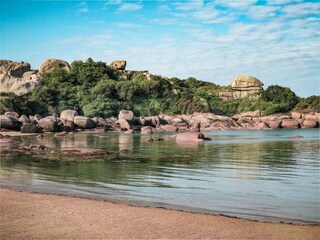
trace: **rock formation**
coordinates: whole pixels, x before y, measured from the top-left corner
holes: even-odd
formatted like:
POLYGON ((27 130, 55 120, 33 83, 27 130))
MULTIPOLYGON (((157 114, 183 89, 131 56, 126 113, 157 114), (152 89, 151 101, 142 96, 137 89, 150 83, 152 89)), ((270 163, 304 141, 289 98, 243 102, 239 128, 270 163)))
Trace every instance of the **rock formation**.
POLYGON ((42 78, 40 74, 36 73, 36 71, 30 71, 30 64, 25 62, 15 62, 7 60, 0 60, 0 92, 12 92, 19 96, 25 95, 30 92, 35 87, 40 85, 42 78))
POLYGON ((242 98, 249 95, 254 98, 259 98, 263 90, 263 83, 259 80, 258 79, 248 75, 240 75, 231 83, 232 91, 230 92, 220 92, 219 91, 218 96, 224 100, 226 100, 242 98))
POLYGON ((15 62, 8 60, 0 60, 0 74, 5 74, 18 78, 22 78, 23 74, 26 72, 30 71, 30 64, 26 62, 15 62))
POLYGON ((127 62, 124 60, 116 60, 118 61, 114 61, 110 64, 108 65, 118 70, 125 70, 127 62))
POLYGON ((69 72, 70 68, 70 67, 69 63, 63 60, 57 59, 47 59, 47 60, 43 62, 40 66, 39 71, 42 74, 48 73, 52 72, 57 69, 62 69, 68 72, 69 72))

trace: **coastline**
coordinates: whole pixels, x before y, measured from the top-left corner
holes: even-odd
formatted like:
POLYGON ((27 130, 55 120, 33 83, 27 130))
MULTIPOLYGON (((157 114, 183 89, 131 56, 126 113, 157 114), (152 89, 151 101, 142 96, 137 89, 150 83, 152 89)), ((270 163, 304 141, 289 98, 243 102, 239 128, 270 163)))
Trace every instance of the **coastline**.
POLYGON ((157 208, 131 206, 121 203, 117 203, 73 197, 23 192, 0 187, 0 239, 33 239, 37 238, 62 239, 88 238, 139 239, 143 238, 182 239, 320 239, 320 226, 306 226, 287 224, 267 223, 207 214, 193 213, 157 208))

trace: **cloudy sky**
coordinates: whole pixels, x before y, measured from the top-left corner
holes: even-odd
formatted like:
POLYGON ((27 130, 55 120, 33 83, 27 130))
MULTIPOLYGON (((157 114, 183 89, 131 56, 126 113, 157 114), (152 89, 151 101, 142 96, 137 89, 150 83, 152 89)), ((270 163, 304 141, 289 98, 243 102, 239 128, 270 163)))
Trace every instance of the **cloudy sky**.
POLYGON ((319 72, 320 52, 320 3, 316 0, 226 0, 168 1, 164 0, 134 1, 113 0, 107 1, 18 1, 13 0, 0 2, 1 34, 1 59, 8 59, 16 61, 27 61, 36 69, 46 58, 60 58, 71 62, 75 60, 85 60, 90 57, 97 61, 110 62, 117 59, 128 60, 127 69, 148 70, 153 73, 170 77, 186 78, 191 76, 221 85, 228 85, 238 74, 247 74, 258 78, 265 84, 265 88, 273 84, 289 87, 299 96, 303 97, 320 94, 319 72))

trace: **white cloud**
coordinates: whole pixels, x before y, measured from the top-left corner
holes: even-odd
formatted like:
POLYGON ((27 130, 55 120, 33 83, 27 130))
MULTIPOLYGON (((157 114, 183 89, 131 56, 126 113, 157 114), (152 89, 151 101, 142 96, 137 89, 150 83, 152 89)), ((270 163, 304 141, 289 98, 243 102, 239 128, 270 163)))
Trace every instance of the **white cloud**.
POLYGON ((272 6, 261 6, 254 5, 256 6, 251 6, 248 11, 247 15, 254 19, 262 19, 271 18, 276 16, 276 12, 279 8, 280 7, 272 6))
POLYGON ((85 2, 80 2, 80 3, 76 5, 76 12, 82 13, 86 13, 89 12, 89 8, 87 7, 87 3, 85 2))
POLYGON ((207 21, 210 20, 216 19, 219 15, 219 11, 218 11, 211 6, 205 6, 207 7, 203 7, 194 13, 193 16, 198 19, 207 21))
POLYGON ((320 11, 320 3, 318 2, 307 2, 303 3, 291 5, 290 5, 283 7, 282 12, 284 12, 287 16, 292 17, 299 17, 307 15, 318 15, 319 17, 320 11))
POLYGON ((120 4, 124 2, 121 0, 107 0, 106 4, 109 5, 119 5, 120 4))
POLYGON ((144 27, 144 25, 138 24, 129 23, 125 22, 116 22, 118 23, 114 23, 113 25, 121 28, 139 28, 144 27))
POLYGON ((242 8, 250 6, 256 3, 258 1, 256 0, 216 0, 214 3, 218 5, 225 6, 233 8, 242 8))
POLYGON ((301 2, 304 0, 267 0, 267 4, 272 5, 281 5, 292 4, 301 2))
POLYGON ((136 11, 142 9, 143 6, 141 4, 137 3, 123 3, 119 8, 118 10, 121 11, 136 11))
POLYGON ((188 0, 190 1, 182 2, 178 2, 174 3, 174 7, 175 6, 177 10, 188 11, 192 11, 196 9, 202 8, 204 6, 204 2, 200 0, 196 1, 188 0))

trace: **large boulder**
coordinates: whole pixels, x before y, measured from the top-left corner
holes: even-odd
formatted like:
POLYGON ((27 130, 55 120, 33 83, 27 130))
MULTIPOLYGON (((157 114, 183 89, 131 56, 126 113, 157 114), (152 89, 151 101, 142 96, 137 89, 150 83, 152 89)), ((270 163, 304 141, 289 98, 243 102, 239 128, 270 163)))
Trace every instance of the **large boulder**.
POLYGON ((118 119, 124 118, 122 119, 124 119, 128 121, 134 121, 134 113, 132 111, 126 110, 122 110, 119 112, 118 119))
POLYGON ((218 92, 218 96, 224 100, 235 99, 242 98, 249 95, 253 98, 259 98, 263 90, 263 83, 258 79, 254 77, 247 75, 239 75, 239 76, 235 78, 231 84, 232 90, 233 91, 225 92, 218 92))
POLYGON ((67 132, 72 132, 74 129, 74 122, 69 120, 64 119, 60 119, 61 123, 62 123, 61 130, 67 132))
POLYGON ((313 119, 308 119, 304 120, 302 124, 302 128, 315 128, 319 127, 319 123, 313 119))
POLYGON ((58 59, 48 59, 42 63, 39 68, 39 71, 41 74, 50 73, 57 69, 62 69, 66 71, 67 72, 69 72, 70 68, 70 65, 66 61, 58 59))
POLYGON ((0 115, 0 128, 10 129, 14 130, 18 130, 20 127, 21 123, 14 117, 6 115, 0 115))
POLYGON ((114 61, 110 64, 108 65, 111 67, 118 70, 125 70, 127 62, 124 60, 116 60, 118 61, 114 61))
POLYGON ((131 129, 131 125, 130 125, 129 121, 124 118, 120 118, 118 121, 118 122, 120 126, 121 130, 127 130, 131 129))
POLYGON ((152 134, 153 132, 152 128, 149 126, 145 126, 141 128, 141 134, 152 134))
POLYGON ((41 118, 38 122, 39 127, 43 129, 43 131, 51 132, 55 132, 58 131, 58 123, 57 119, 53 118, 55 117, 50 116, 49 117, 41 118))
POLYGON ((62 119, 70 121, 74 122, 72 121, 74 121, 74 117, 77 116, 78 116, 78 115, 77 111, 68 109, 69 110, 65 110, 61 112, 60 116, 60 120, 62 119))
POLYGON ((248 75, 240 75, 235 78, 231 84, 232 89, 235 90, 241 90, 251 88, 259 88, 261 89, 263 85, 263 83, 259 80, 258 79, 248 75))
POLYGON ((300 128, 300 124, 299 121, 298 121, 295 119, 284 119, 283 121, 282 119, 281 126, 283 128, 287 128, 291 129, 300 128))
POLYGON ((91 129, 96 127, 96 125, 94 121, 90 118, 82 116, 75 116, 74 119, 74 124, 79 127, 85 129, 91 129))
POLYGON ((302 113, 301 112, 293 111, 295 112, 291 112, 291 115, 292 119, 298 119, 302 118, 302 113))
POLYGON ((216 115, 212 113, 194 113, 191 118, 189 122, 192 125, 196 124, 194 123, 200 124, 201 129, 212 130, 219 130, 232 129, 239 128, 240 126, 235 120, 231 118, 226 116, 216 115))
POLYGON ((201 142, 208 139, 200 132, 194 131, 187 131, 189 132, 184 132, 178 133, 176 137, 176 141, 181 142, 201 142))
POLYGON ((266 122, 269 126, 271 129, 277 129, 281 128, 281 121, 279 120, 271 120, 266 122))
POLYGON ((31 123, 30 119, 25 115, 23 114, 19 119, 19 121, 23 124, 27 123, 31 123))

